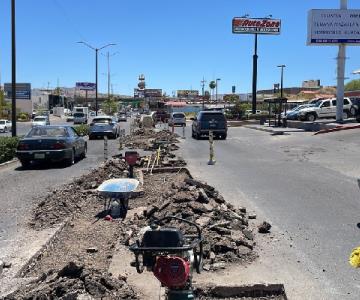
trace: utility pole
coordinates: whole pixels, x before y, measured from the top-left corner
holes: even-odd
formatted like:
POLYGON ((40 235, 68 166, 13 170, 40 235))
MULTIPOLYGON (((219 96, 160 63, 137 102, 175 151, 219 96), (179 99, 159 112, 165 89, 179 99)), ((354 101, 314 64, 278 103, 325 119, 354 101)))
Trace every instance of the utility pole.
POLYGON ((16 121, 16 32, 15 19, 16 13, 15 0, 11 0, 11 17, 12 39, 12 135, 14 138, 17 134, 16 121))
POLYGON ((205 83, 207 82, 203 76, 203 80, 201 81, 202 91, 202 99, 203 97, 202 109, 204 110, 205 105, 204 104, 205 100, 204 96, 205 98, 205 89, 204 91, 205 83))
POLYGON ((108 100, 110 100, 110 54, 111 53, 107 52, 107 56, 108 70, 108 100))
POLYGON ((279 65, 278 68, 281 68, 281 89, 280 87, 281 91, 281 99, 283 99, 283 82, 284 72, 284 68, 287 66, 285 65, 279 65))
MULTIPOLYGON (((336 116, 336 120, 339 124, 343 122, 343 113, 344 95, 344 91, 345 71, 346 49, 346 45, 344 44, 340 44, 339 47, 338 55, 337 59, 338 63, 337 68, 337 99, 336 116)), ((340 9, 345 10, 347 10, 348 6, 348 1, 346 0, 340 0, 340 9)))

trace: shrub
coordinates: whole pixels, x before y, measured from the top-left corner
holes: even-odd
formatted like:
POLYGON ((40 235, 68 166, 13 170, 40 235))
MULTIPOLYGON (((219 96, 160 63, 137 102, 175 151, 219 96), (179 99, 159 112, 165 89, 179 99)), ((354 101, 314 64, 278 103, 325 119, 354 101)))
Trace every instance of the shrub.
POLYGON ((28 121, 30 119, 28 114, 24 113, 20 113, 18 116, 18 120, 21 121, 28 121))
POLYGON ((79 135, 84 135, 84 136, 89 134, 89 125, 85 124, 83 124, 74 126, 73 127, 79 135))
POLYGON ((9 161, 15 157, 15 153, 19 140, 19 138, 17 137, 0 137, 0 163, 3 163, 9 161))

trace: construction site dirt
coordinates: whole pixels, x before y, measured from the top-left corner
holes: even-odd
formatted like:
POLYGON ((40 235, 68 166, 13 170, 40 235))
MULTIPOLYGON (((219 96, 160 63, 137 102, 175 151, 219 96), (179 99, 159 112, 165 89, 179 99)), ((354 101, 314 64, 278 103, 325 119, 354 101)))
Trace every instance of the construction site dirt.
MULTIPOLYGON (((128 168, 124 159, 120 158, 111 159, 90 173, 74 180, 72 183, 55 190, 42 200, 34 210, 34 216, 29 225, 36 230, 40 230, 64 223, 63 227, 50 246, 24 270, 23 275, 34 279, 31 284, 21 288, 6 299, 26 299, 24 292, 33 296, 27 299, 40 298, 45 299, 50 298, 61 299, 62 295, 74 294, 74 300, 80 295, 89 295, 95 298, 104 297, 108 299, 136 299, 139 295, 130 285, 126 284, 126 275, 114 279, 108 272, 117 245, 128 246, 140 238, 141 230, 155 220, 167 216, 177 216, 194 222, 201 227, 204 239, 204 255, 203 270, 208 273, 226 269, 231 264, 249 264, 257 258, 255 228, 250 221, 245 207, 237 208, 230 204, 212 187, 191 177, 188 171, 182 167, 178 168, 165 168, 161 163, 152 171, 147 167, 148 161, 144 157, 139 159, 137 174, 142 173, 143 180, 142 193, 130 199, 128 213, 125 219, 104 220, 107 213, 103 205, 104 200, 96 190, 103 181, 114 178, 123 178, 128 176, 128 168), (65 271, 70 269, 70 275, 65 271)), ((172 141, 177 139, 167 131, 163 133, 147 133, 146 139, 151 136, 150 146, 156 144, 156 137, 160 140, 165 137, 172 141)), ((179 227, 183 232, 192 233, 191 228, 176 221, 173 221, 166 225, 179 227)), ((282 299, 280 298, 251 298, 255 299, 282 299)), ((145 133, 139 131, 143 140, 145 133)), ((166 153, 171 154, 170 148, 166 153)), ((149 146, 154 149, 158 147, 149 146)))

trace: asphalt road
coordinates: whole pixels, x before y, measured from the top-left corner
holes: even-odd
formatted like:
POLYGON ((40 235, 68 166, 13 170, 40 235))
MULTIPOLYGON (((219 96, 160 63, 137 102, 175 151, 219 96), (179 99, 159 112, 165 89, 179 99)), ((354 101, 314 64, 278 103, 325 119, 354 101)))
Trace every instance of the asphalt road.
MULTIPOLYGON (((104 144, 103 140, 90 140, 88 143, 88 149, 87 158, 79 161, 71 167, 65 167, 60 164, 53 164, 35 165, 31 168, 26 170, 22 169, 19 163, 13 164, 7 167, 0 168, 0 259, 5 258, 10 255, 14 256, 14 252, 20 239, 26 230, 25 222, 30 213, 32 208, 37 200, 53 189, 69 182, 75 177, 78 177, 88 172, 104 161, 104 144)), ((109 140, 108 148, 109 156, 118 154, 118 140, 109 140)), ((30 128, 30 124, 20 123, 19 130, 19 134, 24 133, 30 128)), ((129 122, 126 123, 120 123, 121 128, 125 128, 128 132, 129 122)), ((51 123, 54 124, 65 124, 67 123, 59 119, 51 123)))
MULTIPOLYGON (((259 218, 268 220, 273 226, 274 239, 284 239, 284 243, 273 246, 273 266, 268 270, 274 277, 281 278, 292 290, 292 296, 297 299, 359 299, 360 289, 360 280, 359 271, 351 268, 347 261, 352 248, 360 245, 360 230, 356 226, 360 219, 360 208, 358 178, 360 179, 359 130, 352 130, 316 136, 303 132, 280 136, 273 136, 269 133, 243 128, 230 128, 227 141, 215 141, 216 166, 208 166, 209 154, 208 140, 197 141, 191 138, 189 125, 180 152, 187 161, 192 174, 210 183, 220 190, 227 200, 237 205, 244 205, 258 214, 259 218), (309 282, 291 281, 285 274, 295 261, 295 267, 309 282)), ((261 280, 262 274, 257 276, 261 280)))

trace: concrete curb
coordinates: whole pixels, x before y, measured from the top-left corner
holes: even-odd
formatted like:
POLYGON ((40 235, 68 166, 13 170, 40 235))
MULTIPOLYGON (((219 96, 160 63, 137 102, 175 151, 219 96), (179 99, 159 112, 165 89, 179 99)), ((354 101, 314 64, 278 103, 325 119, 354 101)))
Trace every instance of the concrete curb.
POLYGON ((360 123, 359 125, 347 126, 341 126, 341 125, 337 127, 323 130, 321 130, 313 134, 315 135, 328 133, 341 131, 346 130, 356 129, 360 128, 360 123))
POLYGON ((11 160, 4 163, 0 164, 0 169, 4 168, 5 167, 13 164, 19 161, 17 160, 19 159, 15 158, 11 160))
POLYGON ((252 298, 253 297, 281 296, 285 299, 287 299, 284 286, 281 284, 253 284, 255 285, 235 286, 210 286, 202 287, 194 285, 199 289, 200 292, 205 291, 206 294, 217 297, 221 298, 236 297, 248 297, 252 298))
POLYGON ((266 132, 271 133, 275 133, 279 131, 277 131, 272 129, 262 128, 251 126, 247 125, 243 125, 242 127, 255 130, 266 132))
POLYGON ((15 276, 16 277, 24 277, 34 266, 44 253, 52 247, 57 238, 62 232, 69 224, 72 221, 73 217, 71 216, 61 223, 59 227, 57 229, 48 239, 42 246, 20 269, 15 276))

